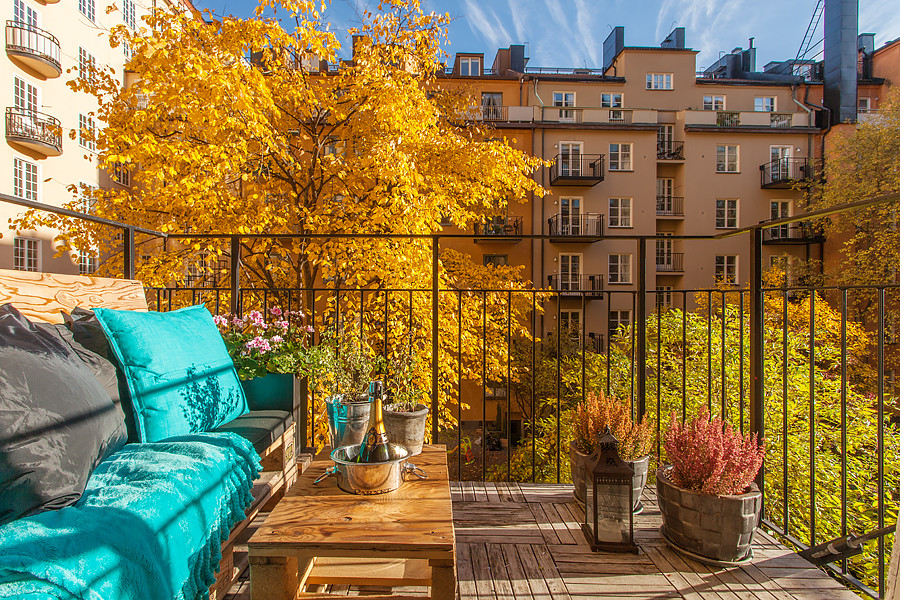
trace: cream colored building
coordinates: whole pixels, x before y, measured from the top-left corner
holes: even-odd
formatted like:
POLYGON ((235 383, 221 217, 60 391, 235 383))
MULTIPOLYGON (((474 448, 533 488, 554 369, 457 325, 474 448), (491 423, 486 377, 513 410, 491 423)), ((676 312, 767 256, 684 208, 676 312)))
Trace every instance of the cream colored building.
MULTIPOLYGON (((91 95, 73 92, 66 83, 80 74, 79 68, 91 64, 99 68, 110 65, 125 84, 126 46, 111 49, 107 35, 111 28, 124 23, 131 28, 146 26, 141 17, 155 10, 194 9, 187 0, 3 0, 1 14, 5 22, 6 55, 0 68, 0 87, 5 115, 5 143, 0 151, 0 193, 58 206, 77 198, 68 188, 83 185, 104 187, 128 183, 126 175, 119 183, 98 170, 92 142, 77 134, 84 128, 97 127, 96 119, 90 115, 98 107, 91 95)), ((8 229, 7 220, 24 210, 0 201, 0 268, 58 272, 92 272, 97 262, 90 251, 54 258, 53 232, 49 230, 16 232, 8 229)))

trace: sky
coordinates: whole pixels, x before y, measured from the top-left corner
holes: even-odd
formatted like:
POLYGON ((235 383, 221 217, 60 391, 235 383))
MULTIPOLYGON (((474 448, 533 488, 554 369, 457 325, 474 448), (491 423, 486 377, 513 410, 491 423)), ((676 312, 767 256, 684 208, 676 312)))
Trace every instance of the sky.
MULTIPOLYGON (((577 67, 598 68, 602 66, 602 44, 612 27, 624 25, 626 46, 656 46, 676 27, 686 27, 686 45, 698 51, 697 68, 701 69, 716 61, 722 52, 728 52, 737 47, 747 48, 750 36, 755 38, 758 70, 769 61, 794 58, 799 50, 817 0, 422 0, 426 12, 449 13, 453 19, 449 29, 450 46, 445 50, 451 55, 457 52, 483 52, 488 67, 497 49, 512 44, 525 44, 530 67, 577 67)), ((859 31, 876 33, 876 48, 900 36, 900 11, 896 0, 860 0, 859 31)), ((345 30, 359 23, 359 15, 364 9, 377 9, 378 0, 332 0, 325 14, 347 49, 345 30)), ((256 0, 193 0, 198 9, 211 9, 218 16, 250 17, 256 5, 256 0)), ((822 25, 820 21, 809 57, 821 52, 822 25)), ((341 50, 340 57, 347 58, 348 51, 341 50)))

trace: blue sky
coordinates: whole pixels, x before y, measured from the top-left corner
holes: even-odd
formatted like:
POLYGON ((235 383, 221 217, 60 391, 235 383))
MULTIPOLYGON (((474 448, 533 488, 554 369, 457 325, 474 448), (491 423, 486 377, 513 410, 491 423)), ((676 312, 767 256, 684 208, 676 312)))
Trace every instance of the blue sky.
MULTIPOLYGON (((698 68, 707 66, 718 58, 719 52, 747 46, 749 37, 755 37, 758 68, 770 61, 792 58, 796 55, 816 3, 811 0, 422 0, 425 11, 448 12, 454 19, 449 30, 450 45, 447 52, 484 52, 488 66, 497 48, 519 43, 528 44, 529 66, 568 67, 600 67, 602 62, 602 44, 612 26, 625 26, 625 45, 642 46, 658 45, 674 27, 685 26, 687 46, 699 51, 698 68)), ((900 11, 896 0, 860 0, 860 32, 876 32, 876 48, 900 36, 900 11)), ((377 8, 377 0, 332 0, 327 16, 336 32, 340 33, 359 22, 357 15, 363 10, 377 8)), ((212 9, 217 15, 251 16, 257 0, 194 0, 196 7, 212 9)), ((821 22, 815 40, 821 40, 821 22)), ((820 43, 811 54, 821 50, 820 43)))

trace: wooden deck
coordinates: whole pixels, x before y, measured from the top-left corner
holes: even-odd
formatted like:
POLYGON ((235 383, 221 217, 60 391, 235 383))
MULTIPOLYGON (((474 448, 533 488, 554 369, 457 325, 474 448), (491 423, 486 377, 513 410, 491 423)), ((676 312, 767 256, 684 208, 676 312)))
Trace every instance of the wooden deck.
MULTIPOLYGON (((661 520, 653 487, 644 492, 644 512, 636 517, 635 537, 641 548, 640 555, 591 553, 580 528, 582 510, 573 500, 570 485, 459 482, 451 484, 457 547, 457 570, 460 600, 652 600, 668 598, 734 600, 853 600, 859 597, 763 532, 758 533, 751 564, 720 571, 682 557, 667 546, 658 533, 661 520)), ((332 586, 331 593, 350 596, 389 592, 389 588, 332 586)), ((233 600, 249 599, 247 572, 226 598, 233 600)), ((397 588, 392 591, 409 596, 428 595, 423 588, 397 588)))

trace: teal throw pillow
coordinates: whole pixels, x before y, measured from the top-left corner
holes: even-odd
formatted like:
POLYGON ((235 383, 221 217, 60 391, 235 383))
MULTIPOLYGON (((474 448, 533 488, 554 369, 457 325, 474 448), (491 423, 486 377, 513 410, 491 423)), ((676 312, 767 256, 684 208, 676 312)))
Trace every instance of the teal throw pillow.
POLYGON ((131 398, 138 437, 142 442, 153 442, 180 435, 209 431, 248 412, 246 397, 223 340, 208 310, 202 305, 169 312, 138 312, 97 308, 95 313, 108 338, 113 352, 126 378, 131 398))

